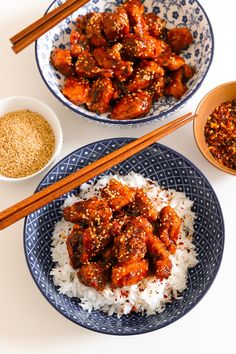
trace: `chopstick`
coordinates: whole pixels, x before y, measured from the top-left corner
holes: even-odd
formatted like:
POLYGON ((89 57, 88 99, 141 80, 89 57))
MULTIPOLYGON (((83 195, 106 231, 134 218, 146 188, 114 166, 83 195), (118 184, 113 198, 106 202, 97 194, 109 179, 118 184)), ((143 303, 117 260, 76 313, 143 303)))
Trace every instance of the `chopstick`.
POLYGON ((30 25, 9 39, 13 45, 12 48, 15 53, 18 53, 45 33, 55 26, 60 22, 70 15, 75 11, 87 3, 90 0, 67 0, 66 2, 56 8, 45 15, 41 18, 30 25))
POLYGON ((0 212, 0 230, 5 228, 50 202, 73 189, 86 182, 121 162, 141 151, 163 137, 192 120, 198 115, 193 115, 189 113, 141 137, 103 157, 79 170, 71 174, 49 186, 27 198, 0 212))

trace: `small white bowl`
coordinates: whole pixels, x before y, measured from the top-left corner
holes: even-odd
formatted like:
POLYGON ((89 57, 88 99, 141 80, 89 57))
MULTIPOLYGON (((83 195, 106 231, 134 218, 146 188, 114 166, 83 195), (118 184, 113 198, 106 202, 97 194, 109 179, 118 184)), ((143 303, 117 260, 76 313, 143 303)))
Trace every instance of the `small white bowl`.
POLYGON ((50 159, 43 167, 33 174, 18 178, 14 178, 5 176, 0 173, 0 180, 5 181, 15 182, 20 181, 27 180, 41 173, 47 169, 51 165, 54 160, 59 154, 61 150, 63 141, 63 137, 61 125, 57 116, 51 108, 41 101, 37 99, 29 97, 19 96, 13 96, 0 100, 0 118, 7 113, 19 110, 29 110, 37 113, 41 115, 45 118, 52 128, 55 136, 55 148, 53 153, 50 159))

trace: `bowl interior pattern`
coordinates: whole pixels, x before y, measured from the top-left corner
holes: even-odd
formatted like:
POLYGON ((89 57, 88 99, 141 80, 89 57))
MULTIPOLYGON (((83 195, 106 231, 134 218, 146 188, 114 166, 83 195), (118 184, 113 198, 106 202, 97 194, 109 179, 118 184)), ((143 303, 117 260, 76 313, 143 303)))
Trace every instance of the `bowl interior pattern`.
MULTIPOLYGON (((25 254, 29 269, 36 284, 51 305, 63 315, 77 324, 92 330, 108 334, 125 335, 138 334, 156 330, 177 320, 194 307, 208 290, 214 279, 220 266, 224 245, 224 224, 221 209, 217 198, 210 184, 200 171, 188 160, 178 153, 160 144, 157 143, 109 170, 103 174, 126 174, 132 171, 158 181, 161 186, 168 188, 172 188, 185 193, 194 203, 193 210, 196 214, 194 242, 197 250, 199 262, 195 267, 189 270, 187 286, 181 298, 168 304, 161 314, 146 317, 139 314, 125 315, 118 319, 116 315, 109 316, 100 311, 87 312, 81 309, 79 299, 71 298, 59 293, 53 282, 50 272, 53 266, 50 249, 51 245, 51 237, 55 224, 62 216, 60 208, 67 195, 61 197, 31 214, 26 218, 24 230, 24 240, 25 254)), ((45 187, 107 154, 133 140, 129 138, 114 138, 100 141, 90 144, 71 153, 57 164, 51 170, 44 178, 36 190, 40 190, 45 187)), ((71 192, 78 193, 78 189, 71 192)))
MULTIPOLYGON (((69 47, 69 40, 71 29, 75 27, 75 21, 78 15, 83 15, 89 12, 97 12, 112 11, 124 1, 118 0, 113 0, 109 1, 103 0, 91 0, 89 3, 81 8, 37 40, 35 49, 36 53, 36 58, 39 70, 44 81, 53 94, 65 105, 70 109, 86 118, 102 123, 134 126, 138 124, 146 124, 152 120, 160 119, 167 116, 177 110, 197 91, 209 69, 213 56, 214 44, 212 28, 208 18, 202 6, 195 0, 183 0, 179 1, 167 0, 144 0, 145 11, 154 13, 167 20, 168 28, 179 26, 187 26, 190 30, 193 36, 194 42, 189 48, 181 53, 187 63, 195 67, 196 73, 192 79, 188 82, 188 90, 182 98, 178 101, 173 98, 168 97, 164 97, 154 104, 147 116, 133 120, 121 121, 109 119, 108 114, 99 115, 93 112, 88 111, 82 106, 76 106, 65 98, 61 93, 64 77, 53 68, 50 64, 50 53, 54 47, 66 48, 69 47)), ((62 3, 62 0, 55 0, 51 5, 47 11, 48 11, 62 3)))

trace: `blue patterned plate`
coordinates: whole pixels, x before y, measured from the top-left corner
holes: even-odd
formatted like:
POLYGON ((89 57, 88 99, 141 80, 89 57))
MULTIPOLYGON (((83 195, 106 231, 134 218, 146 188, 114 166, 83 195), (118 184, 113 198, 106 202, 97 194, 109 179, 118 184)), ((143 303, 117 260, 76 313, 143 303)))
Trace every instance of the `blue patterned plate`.
MULTIPOLYGON (((38 67, 44 82, 57 99, 70 109, 88 119, 101 123, 130 126, 146 124, 159 119, 165 118, 170 114, 182 107, 198 89, 202 83, 208 71, 212 61, 214 48, 213 34, 210 22, 202 6, 195 0, 181 0, 177 1, 169 0, 143 0, 146 12, 153 12, 159 16, 167 20, 169 29, 178 26, 186 26, 190 29, 194 39, 194 43, 185 51, 181 53, 185 58, 187 63, 195 67, 196 73, 192 79, 188 82, 188 90, 182 98, 178 101, 173 98, 164 97, 154 104, 148 115, 140 119, 122 121, 116 120, 111 120, 107 115, 99 115, 84 108, 85 107, 75 105, 69 101, 62 95, 61 90, 64 78, 49 64, 50 53, 54 47, 58 47, 65 48, 69 46, 69 39, 71 30, 75 25, 75 20, 79 14, 85 14, 92 11, 96 12, 113 11, 117 5, 119 5, 124 1, 118 0, 113 0, 109 1, 103 0, 91 0, 88 4, 74 13, 37 40, 35 50, 38 67)), ((48 9, 47 12, 56 7, 64 1, 55 0, 48 9)))
MULTIPOLYGON (((199 263, 189 270, 187 287, 181 298, 168 304, 162 313, 146 317, 139 314, 125 315, 118 319, 116 315, 109 316, 99 311, 87 312, 81 309, 79 299, 60 294, 53 282, 50 272, 53 266, 50 249, 51 245, 51 236, 56 222, 61 218, 60 207, 67 196, 65 195, 31 214, 26 218, 24 230, 24 239, 25 253, 29 269, 35 282, 42 293, 52 306, 67 318, 84 327, 101 333, 123 335, 139 334, 155 330, 172 323, 180 318, 193 308, 205 295, 215 278, 221 262, 224 244, 224 223, 220 206, 217 198, 210 184, 204 176, 191 162, 181 155, 167 147, 157 143, 109 170, 104 174, 117 173, 123 175, 133 171, 153 180, 157 180, 161 186, 183 192, 194 202, 193 210, 196 214, 195 231, 194 241, 198 255, 199 263)), ((131 141, 131 138, 114 138, 96 142, 83 147, 71 153, 52 168, 39 185, 37 191, 42 189, 76 170, 81 168, 131 141)))

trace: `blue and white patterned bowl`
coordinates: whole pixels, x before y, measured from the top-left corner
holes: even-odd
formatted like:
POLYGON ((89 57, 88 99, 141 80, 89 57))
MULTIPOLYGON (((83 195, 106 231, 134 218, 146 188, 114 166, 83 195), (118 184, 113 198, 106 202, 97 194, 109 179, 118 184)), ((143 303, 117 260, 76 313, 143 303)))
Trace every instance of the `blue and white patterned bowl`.
MULTIPOLYGON (((67 195, 61 197, 31 214, 26 218, 24 230, 24 239, 25 253, 29 269, 35 282, 42 293, 52 306, 64 316, 79 325, 92 330, 107 334, 126 335, 139 334, 157 330, 174 322, 191 310, 205 295, 215 278, 221 262, 224 245, 224 223, 220 206, 213 189, 202 173, 188 160, 178 153, 160 144, 157 143, 109 170, 105 174, 113 173, 126 174, 132 171, 158 181, 161 186, 183 192, 194 202, 193 210, 196 214, 194 242, 198 255, 199 262, 195 267, 190 269, 188 275, 187 287, 183 293, 181 298, 168 304, 163 313, 146 317, 139 314, 124 315, 118 319, 115 315, 109 316, 100 311, 85 312, 81 307, 79 299, 71 298, 59 293, 50 274, 53 266, 50 249, 51 245, 51 238, 55 223, 61 219, 60 207, 67 195)), ((42 189, 62 178, 107 154, 131 141, 131 138, 113 138, 90 144, 71 153, 52 168, 39 185, 37 191, 42 189)), ((74 189, 73 194, 79 191, 74 189)))
MULTIPOLYGON (((81 106, 77 106, 64 97, 61 92, 64 78, 50 65, 49 61, 51 52, 54 47, 59 47, 64 48, 69 46, 69 39, 71 30, 75 25, 75 21, 78 15, 93 11, 97 12, 112 11, 124 1, 121 0, 90 0, 89 3, 81 8, 37 40, 35 49, 38 68, 45 83, 50 90, 58 99, 61 102, 71 110, 88 119, 96 122, 121 126, 133 126, 146 124, 159 119, 165 118, 170 114, 176 111, 184 105, 198 89, 201 85, 208 71, 212 61, 214 48, 214 42, 212 28, 209 20, 202 6, 195 0, 180 0, 176 1, 170 0, 144 0, 145 10, 148 12, 154 12, 159 16, 167 20, 169 29, 178 26, 186 26, 190 29, 194 39, 194 43, 185 51, 181 54, 185 58, 187 63, 195 67, 196 73, 192 79, 188 82, 188 90, 180 100, 164 97, 154 104, 147 116, 138 119, 125 121, 111 120, 107 114, 99 115, 86 109, 81 106)), ((65 1, 55 0, 48 9, 47 12, 65 1)))

